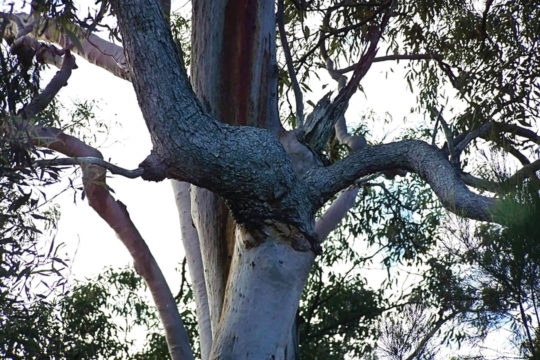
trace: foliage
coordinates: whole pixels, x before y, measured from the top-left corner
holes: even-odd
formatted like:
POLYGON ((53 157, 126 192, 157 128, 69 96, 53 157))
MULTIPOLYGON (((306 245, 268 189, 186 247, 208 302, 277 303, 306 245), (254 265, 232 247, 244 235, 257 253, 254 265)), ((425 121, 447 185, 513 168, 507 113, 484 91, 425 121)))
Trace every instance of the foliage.
MULTIPOLYGON (((131 269, 108 269, 95 278, 83 282, 79 282, 51 301, 38 301, 15 308, 5 314, 0 331, 1 346, 0 353, 3 357, 14 359, 28 359, 37 356, 58 359, 94 359, 98 358, 117 359, 165 359, 170 358, 157 313, 149 298, 144 281, 131 269), (146 333, 146 340, 141 347, 139 333, 146 333)), ((183 316, 192 338, 196 338, 193 308, 183 306, 192 301, 190 285, 186 281, 178 297, 182 299, 183 316)), ((5 306, 0 313, 4 314, 5 306)))

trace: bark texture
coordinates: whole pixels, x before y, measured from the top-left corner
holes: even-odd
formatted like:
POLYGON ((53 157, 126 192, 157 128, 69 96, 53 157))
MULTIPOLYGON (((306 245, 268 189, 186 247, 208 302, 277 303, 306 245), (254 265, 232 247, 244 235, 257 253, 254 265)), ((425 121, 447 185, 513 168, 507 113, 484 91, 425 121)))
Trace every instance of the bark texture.
POLYGON ((252 245, 255 239, 241 228, 237 228, 235 250, 229 278, 221 323, 213 348, 211 359, 285 359, 285 352, 303 288, 314 258, 313 252, 297 252, 281 240, 282 234, 274 232, 272 228, 267 228, 268 236, 263 243, 257 246, 252 245))

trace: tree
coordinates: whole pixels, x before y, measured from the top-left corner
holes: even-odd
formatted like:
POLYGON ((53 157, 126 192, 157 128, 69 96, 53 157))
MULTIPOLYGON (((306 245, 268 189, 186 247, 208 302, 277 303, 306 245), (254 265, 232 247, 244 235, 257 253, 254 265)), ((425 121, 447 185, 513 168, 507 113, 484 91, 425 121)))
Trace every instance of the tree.
MULTIPOLYGON (((10 12, 2 13, 3 36, 24 71, 35 62, 59 65, 60 70, 43 90, 18 104, 7 101, 2 110, 2 134, 27 148, 45 148, 67 156, 62 158, 31 157, 33 167, 81 165, 87 201, 114 230, 132 254, 137 272, 146 280, 160 314, 172 359, 193 358, 188 336, 173 297, 153 257, 121 202, 114 199, 106 185, 106 172, 153 181, 173 180, 189 270, 193 280, 202 359, 290 359, 296 357, 295 319, 300 298, 316 256, 324 250, 324 240, 353 206, 358 189, 377 186, 371 182, 377 176, 427 184, 448 211, 473 220, 492 222, 501 202, 497 199, 507 186, 530 182, 537 189, 540 160, 533 160, 533 149, 540 141, 535 129, 538 118, 538 62, 539 10, 534 1, 507 2, 385 1, 378 2, 290 1, 225 1, 192 1, 190 60, 191 78, 186 75, 184 55, 171 35, 170 1, 126 0, 102 1, 97 12, 85 18, 70 1, 33 1, 29 15, 10 12), (104 161, 100 151, 53 126, 41 115, 76 67, 72 51, 132 83, 153 144, 152 153, 134 170, 126 170, 104 161), (416 128, 400 140, 373 145, 365 136, 349 134, 344 116, 350 100, 374 62, 409 61, 404 80, 419 91, 416 109, 432 119, 431 128, 416 128), (522 166, 513 175, 495 180, 477 164, 482 140, 514 156, 522 166), (337 83, 337 95, 326 94, 305 117, 302 90, 308 91, 315 65, 323 66, 337 83), (121 36, 123 47, 99 37, 94 30, 109 26, 112 35, 121 36), (277 62, 276 23, 279 33, 283 64, 277 62), (287 113, 288 88, 294 91, 295 106, 287 113), (317 212, 330 200, 332 204, 318 217, 317 212), (119 27, 108 25, 109 15, 115 18, 119 27)), ((417 243, 406 234, 413 230, 398 212, 367 221, 384 225, 385 238, 398 244, 392 259, 416 260, 429 243, 417 243)))

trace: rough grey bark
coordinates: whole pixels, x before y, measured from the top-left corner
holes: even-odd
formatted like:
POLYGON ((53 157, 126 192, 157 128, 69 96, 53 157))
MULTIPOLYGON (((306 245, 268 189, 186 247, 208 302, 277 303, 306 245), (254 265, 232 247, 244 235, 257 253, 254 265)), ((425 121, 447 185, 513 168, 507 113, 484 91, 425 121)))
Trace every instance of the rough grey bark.
POLYGON ((442 203, 446 208, 462 216, 484 221, 492 221, 492 213, 497 202, 493 199, 473 193, 467 188, 459 177, 455 169, 440 150, 420 140, 407 140, 392 143, 368 147, 361 151, 352 154, 346 158, 328 167, 315 169, 309 172, 306 179, 319 197, 322 204, 336 192, 351 184, 354 179, 377 172, 398 169, 402 169, 419 174, 431 187, 442 203))

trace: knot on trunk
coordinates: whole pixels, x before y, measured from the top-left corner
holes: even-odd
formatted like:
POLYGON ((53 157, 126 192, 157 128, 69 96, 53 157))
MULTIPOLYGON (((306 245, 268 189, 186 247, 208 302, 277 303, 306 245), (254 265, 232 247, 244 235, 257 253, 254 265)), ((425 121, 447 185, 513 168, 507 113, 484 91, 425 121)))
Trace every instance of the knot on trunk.
POLYGON ((144 180, 160 182, 166 178, 166 172, 167 168, 165 163, 162 161, 161 157, 157 155, 153 150, 150 155, 141 163, 139 164, 139 168, 143 169, 143 172, 141 176, 144 180))

